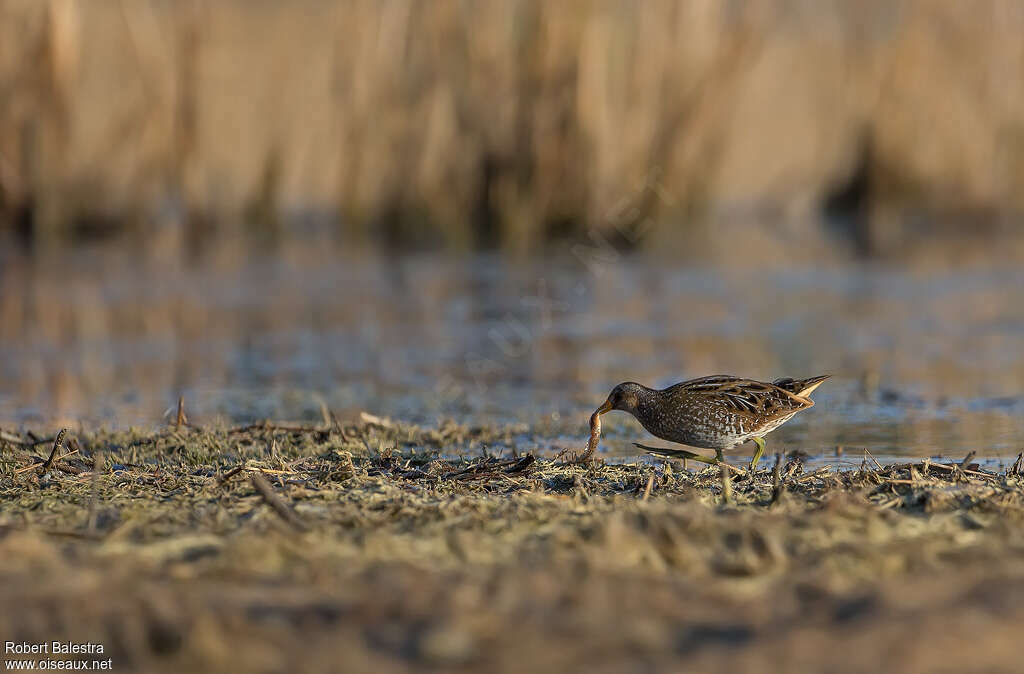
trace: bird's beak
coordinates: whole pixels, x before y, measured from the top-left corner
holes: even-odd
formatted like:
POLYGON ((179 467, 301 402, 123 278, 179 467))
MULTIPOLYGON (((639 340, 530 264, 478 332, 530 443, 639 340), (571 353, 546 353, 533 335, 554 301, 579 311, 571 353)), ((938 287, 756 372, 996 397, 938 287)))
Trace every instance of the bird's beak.
POLYGON ((595 417, 599 416, 613 409, 613 405, 609 397, 594 413, 595 417))

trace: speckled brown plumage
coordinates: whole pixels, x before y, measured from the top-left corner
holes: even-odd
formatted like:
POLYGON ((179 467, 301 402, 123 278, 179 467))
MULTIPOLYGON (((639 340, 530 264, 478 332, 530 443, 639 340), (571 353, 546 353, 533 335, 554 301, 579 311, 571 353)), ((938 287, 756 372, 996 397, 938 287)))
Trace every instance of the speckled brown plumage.
MULTIPOLYGON (((619 410, 631 413, 649 433, 661 439, 695 447, 714 449, 719 453, 752 439, 759 444, 754 463, 763 449, 763 436, 785 423, 798 412, 815 405, 808 395, 829 376, 827 375, 800 380, 787 378, 768 383, 726 375, 716 375, 683 382, 661 390, 656 390, 631 382, 620 384, 614 388, 606 401, 595 413, 595 418, 608 411, 619 410)), ((663 455, 699 458, 689 452, 638 445, 646 450, 663 455)))

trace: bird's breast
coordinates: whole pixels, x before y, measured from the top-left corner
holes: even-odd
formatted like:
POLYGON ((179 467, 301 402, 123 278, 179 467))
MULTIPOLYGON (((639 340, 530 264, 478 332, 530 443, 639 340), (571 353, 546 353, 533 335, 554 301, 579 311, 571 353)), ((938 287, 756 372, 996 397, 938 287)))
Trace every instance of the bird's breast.
POLYGON ((638 407, 636 417, 643 427, 654 436, 673 442, 702 448, 727 449, 748 439, 752 430, 744 417, 735 413, 725 406, 711 403, 697 404, 680 401, 673 404, 650 405, 638 407))

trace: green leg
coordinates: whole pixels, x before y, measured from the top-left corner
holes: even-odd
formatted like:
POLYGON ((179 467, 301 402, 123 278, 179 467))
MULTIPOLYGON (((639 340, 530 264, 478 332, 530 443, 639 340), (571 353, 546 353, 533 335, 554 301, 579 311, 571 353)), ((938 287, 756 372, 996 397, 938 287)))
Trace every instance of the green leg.
POLYGON ((640 443, 632 443, 637 447, 655 455, 669 458, 684 459, 690 459, 710 465, 718 465, 723 464, 736 472, 742 473, 743 471, 735 468, 726 463, 723 453, 721 449, 716 449, 716 458, 710 458, 687 450, 659 447, 652 447, 644 445, 640 443))
POLYGON ((639 443, 632 443, 637 447, 658 456, 681 459, 690 459, 711 465, 717 465, 722 459, 721 452, 718 452, 718 459, 713 459, 690 451, 679 449, 650 447, 639 443))
POLYGON ((760 437, 754 437, 753 440, 757 446, 749 465, 750 472, 754 472, 758 463, 764 452, 765 448, 765 440, 760 437))

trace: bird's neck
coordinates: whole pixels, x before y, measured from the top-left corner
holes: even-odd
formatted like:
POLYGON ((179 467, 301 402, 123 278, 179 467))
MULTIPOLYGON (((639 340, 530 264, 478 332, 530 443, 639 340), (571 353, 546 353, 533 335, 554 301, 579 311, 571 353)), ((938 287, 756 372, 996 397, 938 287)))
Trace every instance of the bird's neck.
POLYGON ((661 392, 657 390, 646 387, 647 386, 638 385, 636 390, 637 398, 637 410, 640 411, 649 408, 657 403, 661 396, 661 392))

